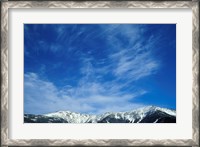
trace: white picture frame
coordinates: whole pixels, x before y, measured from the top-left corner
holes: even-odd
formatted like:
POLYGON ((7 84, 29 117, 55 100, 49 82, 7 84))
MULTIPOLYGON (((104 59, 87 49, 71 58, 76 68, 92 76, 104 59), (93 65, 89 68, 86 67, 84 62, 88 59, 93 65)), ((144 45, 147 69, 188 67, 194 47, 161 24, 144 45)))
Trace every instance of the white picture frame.
MULTIPOLYGON (((70 1, 65 1, 61 2, 55 1, 43 1, 39 2, 33 1, 22 1, 18 2, 10 1, 5 1, 1 3, 1 36, 2 40, 1 45, 1 75, 2 79, 1 94, 1 146, 43 146, 86 145, 94 146, 98 145, 111 146, 118 145, 129 146, 168 145, 174 146, 172 145, 180 146, 184 145, 191 146, 199 146, 199 84, 198 80, 199 76, 199 41, 198 43, 199 35, 199 7, 198 2, 174 1, 161 2, 145 1, 137 2, 139 1, 86 1, 82 2, 70 1), (64 135, 59 138, 51 137, 43 139, 40 137, 36 138, 36 136, 43 133, 38 132, 35 137, 31 138, 31 134, 26 134, 27 138, 20 137, 16 137, 18 134, 20 135, 19 131, 13 132, 13 126, 12 124, 15 120, 9 115, 15 105, 17 104, 11 101, 13 96, 9 87, 13 85, 9 75, 11 75, 9 62, 11 62, 13 56, 12 49, 11 51, 12 46, 11 42, 13 39, 12 33, 13 29, 20 29, 16 27, 12 27, 13 20, 23 20, 20 22, 23 22, 25 15, 20 15, 24 12, 20 12, 16 19, 14 15, 11 15, 16 12, 11 10, 29 10, 26 8, 33 9, 40 8, 37 10, 50 10, 55 8, 59 9, 68 8, 68 9, 77 8, 73 10, 78 11, 82 8, 89 8, 89 10, 101 8, 102 12, 107 9, 120 10, 141 9, 145 11, 149 8, 155 8, 155 11, 164 9, 166 8, 172 11, 177 8, 180 9, 186 9, 191 10, 191 21, 192 25, 191 34, 192 34, 188 41, 191 40, 192 45, 191 48, 192 57, 187 56, 192 59, 191 66, 192 66, 191 77, 192 86, 191 89, 192 104, 191 105, 192 109, 191 111, 192 113, 191 126, 186 126, 192 131, 191 138, 184 137, 180 138, 175 136, 174 139, 170 138, 156 138, 152 139, 146 138, 148 139, 133 137, 118 137, 116 136, 110 139, 108 138, 104 138, 102 133, 100 134, 101 138, 89 138, 79 137, 75 138, 66 137, 65 139, 64 135), (12 137, 12 133, 17 134, 12 137)), ((22 57, 15 53, 16 57, 20 59, 22 57)), ((80 126, 83 128, 89 128, 92 126, 80 126)), ((18 107, 23 106, 23 102, 19 105, 17 103, 18 107)), ((15 121, 21 123, 18 120, 18 116, 16 116, 17 119, 15 121)), ((115 19, 111 20, 117 22, 117 19, 115 19)), ((42 14, 43 13, 37 13, 37 15, 42 14)), ((166 23, 172 23, 168 22, 166 19, 166 23)), ((117 11, 113 11, 114 14, 117 11)), ((44 125, 40 127, 45 127, 44 125)), ((73 126, 68 126, 69 128, 73 126)))

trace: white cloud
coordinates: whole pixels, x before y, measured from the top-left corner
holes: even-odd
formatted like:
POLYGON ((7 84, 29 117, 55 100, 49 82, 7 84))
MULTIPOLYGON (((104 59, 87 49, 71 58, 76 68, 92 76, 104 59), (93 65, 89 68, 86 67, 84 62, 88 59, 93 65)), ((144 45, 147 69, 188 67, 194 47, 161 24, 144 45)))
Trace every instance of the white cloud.
POLYGON ((87 113, 102 113, 108 111, 118 111, 116 110, 122 111, 134 109, 136 106, 140 106, 140 104, 133 104, 128 101, 144 93, 142 92, 134 92, 133 94, 129 94, 121 95, 118 91, 114 91, 117 89, 111 89, 111 93, 104 93, 107 91, 104 86, 99 83, 83 83, 77 87, 71 87, 70 85, 64 86, 66 87, 60 90, 56 87, 52 82, 41 79, 37 74, 33 73, 25 73, 25 81, 24 85, 25 89, 25 113, 45 113, 52 112, 60 110, 68 110, 76 112, 87 113))

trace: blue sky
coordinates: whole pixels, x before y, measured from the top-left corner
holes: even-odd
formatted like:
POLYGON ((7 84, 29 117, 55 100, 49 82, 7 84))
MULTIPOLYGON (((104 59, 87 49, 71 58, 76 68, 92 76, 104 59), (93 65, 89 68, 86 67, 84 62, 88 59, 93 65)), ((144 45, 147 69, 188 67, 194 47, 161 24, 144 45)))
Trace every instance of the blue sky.
POLYGON ((24 109, 25 113, 40 114, 62 110, 66 110, 83 113, 98 114, 110 111, 114 112, 123 111, 129 111, 141 107, 152 105, 168 108, 176 109, 176 24, 24 24, 24 109))

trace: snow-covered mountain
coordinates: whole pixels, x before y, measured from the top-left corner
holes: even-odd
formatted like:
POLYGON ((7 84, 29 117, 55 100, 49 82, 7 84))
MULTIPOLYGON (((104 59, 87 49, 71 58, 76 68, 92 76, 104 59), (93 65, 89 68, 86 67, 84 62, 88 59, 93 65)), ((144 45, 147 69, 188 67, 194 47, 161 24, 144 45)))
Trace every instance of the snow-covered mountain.
POLYGON ((153 106, 149 106, 147 107, 141 108, 134 110, 126 112, 108 112, 101 115, 95 115, 83 114, 67 111, 59 111, 54 113, 50 113, 42 115, 25 114, 24 117, 24 122, 27 123, 176 123, 176 112, 173 110, 153 106))

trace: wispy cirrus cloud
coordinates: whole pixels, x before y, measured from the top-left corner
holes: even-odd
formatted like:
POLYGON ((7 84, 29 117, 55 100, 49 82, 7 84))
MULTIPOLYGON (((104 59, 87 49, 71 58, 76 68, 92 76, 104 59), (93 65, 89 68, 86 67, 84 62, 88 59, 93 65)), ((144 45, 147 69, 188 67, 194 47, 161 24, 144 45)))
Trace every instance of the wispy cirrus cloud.
POLYGON ((112 56, 111 58, 117 63, 115 68, 113 71, 114 75, 120 79, 128 79, 131 81, 139 80, 139 79, 150 75, 157 71, 159 67, 159 61, 156 60, 152 58, 151 52, 149 51, 139 54, 135 54, 135 56, 128 51, 123 50, 123 51, 120 52, 116 54, 110 55, 112 56))

